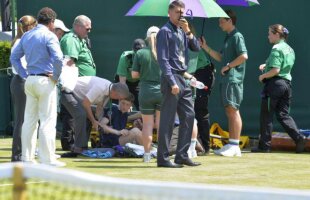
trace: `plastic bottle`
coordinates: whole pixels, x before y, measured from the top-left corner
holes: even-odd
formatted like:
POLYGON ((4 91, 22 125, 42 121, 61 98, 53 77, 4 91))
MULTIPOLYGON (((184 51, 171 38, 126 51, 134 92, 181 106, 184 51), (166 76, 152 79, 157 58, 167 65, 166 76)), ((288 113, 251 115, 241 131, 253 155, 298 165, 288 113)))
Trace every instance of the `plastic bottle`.
POLYGON ((208 90, 208 86, 205 86, 204 83, 201 82, 196 80, 191 79, 190 81, 190 85, 193 87, 198 88, 196 89, 201 89, 208 90))

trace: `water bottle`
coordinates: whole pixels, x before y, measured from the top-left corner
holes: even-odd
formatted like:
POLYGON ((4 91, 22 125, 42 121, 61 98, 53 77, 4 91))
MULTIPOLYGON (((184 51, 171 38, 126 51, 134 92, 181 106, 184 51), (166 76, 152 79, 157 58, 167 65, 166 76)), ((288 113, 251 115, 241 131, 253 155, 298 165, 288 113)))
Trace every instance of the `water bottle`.
POLYGON ((193 88, 194 87, 198 89, 208 90, 208 86, 205 86, 204 83, 201 82, 193 79, 190 80, 190 84, 193 88))

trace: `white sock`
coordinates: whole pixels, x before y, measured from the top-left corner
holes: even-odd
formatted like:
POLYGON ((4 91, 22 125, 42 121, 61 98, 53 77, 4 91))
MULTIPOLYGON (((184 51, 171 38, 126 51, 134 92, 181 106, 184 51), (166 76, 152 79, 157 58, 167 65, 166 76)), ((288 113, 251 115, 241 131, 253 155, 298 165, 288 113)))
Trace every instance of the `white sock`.
POLYGON ((150 155, 151 157, 151 153, 150 152, 148 153, 144 153, 144 155, 149 157, 150 155))
POLYGON ((189 149, 189 150, 194 151, 195 149, 197 140, 195 139, 191 139, 191 143, 189 149))
POLYGON ((237 145, 238 146, 239 145, 239 141, 241 140, 235 139, 229 139, 229 144, 233 145, 237 145))

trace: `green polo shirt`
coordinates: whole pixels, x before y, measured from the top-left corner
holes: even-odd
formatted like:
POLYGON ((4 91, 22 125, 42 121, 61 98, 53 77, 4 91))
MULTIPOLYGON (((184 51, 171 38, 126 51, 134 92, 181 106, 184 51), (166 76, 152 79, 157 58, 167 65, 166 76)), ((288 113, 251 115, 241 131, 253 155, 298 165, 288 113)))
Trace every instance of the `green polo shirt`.
POLYGON ((75 59, 75 63, 79 70, 79 76, 95 76, 96 74, 96 67, 90 50, 87 46, 86 41, 85 39, 80 39, 71 29, 71 31, 63 36, 60 42, 61 49, 64 55, 67 55, 75 59))
POLYGON ((266 66, 265 71, 267 72, 271 70, 273 68, 279 68, 280 70, 279 74, 277 76, 291 81, 292 77, 291 75, 291 71, 293 67, 295 59, 295 55, 294 51, 284 40, 280 40, 279 43, 275 44, 272 49, 270 54, 266 62, 266 66))
POLYGON ((189 59, 187 72, 191 74, 195 73, 196 71, 197 70, 205 67, 209 65, 210 64, 210 60, 207 57, 204 51, 201 49, 200 51, 196 52, 189 50, 189 59))
POLYGON ((150 48, 146 47, 148 48, 145 48, 138 50, 134 58, 133 67, 133 69, 132 70, 140 73, 140 83, 147 82, 155 83, 156 84, 160 84, 160 77, 161 73, 159 65, 157 61, 153 59, 150 48))
MULTIPOLYGON (((224 45, 221 51, 222 57, 221 67, 225 66, 229 63, 236 59, 239 56, 243 54, 247 53, 247 51, 244 38, 242 34, 236 29, 231 32, 231 33, 227 34, 227 35, 224 41, 224 45)), ((227 82, 236 83, 242 83, 244 79, 245 74, 246 62, 242 63, 242 64, 231 69, 223 76, 221 76, 221 82, 224 83, 229 83, 227 82)))
POLYGON ((133 79, 131 75, 133 60, 135 55, 134 51, 124 51, 120 57, 119 62, 117 67, 117 71, 116 74, 120 76, 126 77, 126 80, 129 82, 135 82, 139 80, 140 79, 133 79))

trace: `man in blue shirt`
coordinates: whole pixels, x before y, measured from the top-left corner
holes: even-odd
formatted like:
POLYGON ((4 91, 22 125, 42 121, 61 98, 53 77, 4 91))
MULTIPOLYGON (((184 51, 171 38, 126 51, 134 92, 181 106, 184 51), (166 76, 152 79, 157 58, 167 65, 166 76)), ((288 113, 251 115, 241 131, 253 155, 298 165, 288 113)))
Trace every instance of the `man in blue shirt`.
POLYGON ((157 56, 160 67, 162 71, 161 80, 161 91, 163 95, 163 99, 161 107, 161 117, 160 121, 157 162, 157 167, 167 167, 176 168, 183 167, 183 165, 194 166, 200 165, 200 163, 196 163, 189 159, 187 152, 190 146, 192 129, 194 120, 194 113, 191 89, 186 82, 184 78, 197 80, 191 75, 186 73, 188 61, 188 48, 194 51, 199 51, 200 49, 199 43, 192 33, 191 33, 186 20, 182 16, 184 12, 185 5, 182 1, 176 0, 169 5, 169 20, 161 29, 157 35, 157 56), (179 138, 176 153, 175 161, 174 163, 169 160, 169 153, 168 149, 173 130, 175 115, 177 111, 180 121, 179 138))
POLYGON ((54 22, 56 18, 56 14, 52 9, 45 7, 40 10, 37 17, 38 23, 37 27, 25 33, 17 47, 13 51, 10 58, 12 65, 16 66, 18 75, 26 79, 25 86, 26 100, 27 98, 25 110, 24 121, 22 129, 22 161, 27 162, 35 162, 34 155, 36 145, 37 131, 37 122, 40 121, 39 136, 39 158, 40 162, 46 164, 54 166, 65 166, 65 163, 56 160, 55 153, 56 124, 57 112, 57 99, 56 84, 61 72, 63 57, 57 36, 53 33, 54 27, 54 22), (27 62, 27 69, 22 67, 20 59, 25 55, 27 62))

